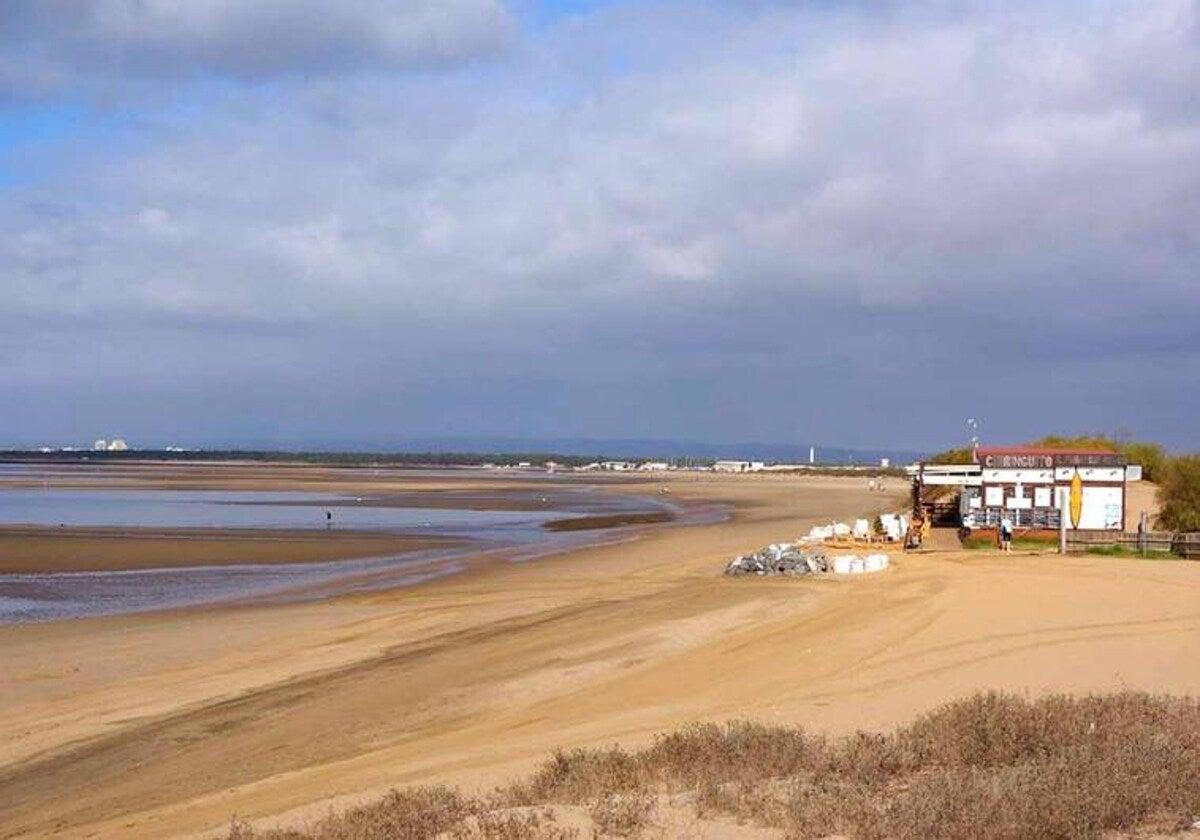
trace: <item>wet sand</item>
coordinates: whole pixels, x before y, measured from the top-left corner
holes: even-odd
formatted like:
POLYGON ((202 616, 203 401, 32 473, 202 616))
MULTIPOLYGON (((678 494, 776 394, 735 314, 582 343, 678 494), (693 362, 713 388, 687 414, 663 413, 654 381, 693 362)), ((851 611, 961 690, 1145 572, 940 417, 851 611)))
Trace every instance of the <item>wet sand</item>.
POLYGON ((434 549, 448 549, 466 545, 466 541, 447 538, 409 536, 359 531, 287 531, 260 529, 134 529, 9 527, 0 529, 0 574, 93 571, 121 571, 138 569, 255 564, 309 563, 383 556, 395 556, 434 549))
POLYGON ((892 551, 892 570, 849 580, 726 579, 719 574, 728 556, 798 534, 815 522, 895 508, 905 496, 899 481, 886 499, 855 478, 679 476, 667 480, 674 500, 730 503, 736 511, 728 523, 648 528, 630 540, 521 564, 481 563, 464 575, 408 589, 276 607, 219 608, 0 629, 0 836, 173 837, 219 831, 232 815, 297 822, 398 785, 444 781, 480 788, 524 771, 555 748, 618 742, 634 746, 687 721, 752 718, 836 732, 892 726, 942 702, 979 689, 997 688, 1029 693, 1139 689, 1200 693, 1200 563, 953 551, 908 555, 892 551))

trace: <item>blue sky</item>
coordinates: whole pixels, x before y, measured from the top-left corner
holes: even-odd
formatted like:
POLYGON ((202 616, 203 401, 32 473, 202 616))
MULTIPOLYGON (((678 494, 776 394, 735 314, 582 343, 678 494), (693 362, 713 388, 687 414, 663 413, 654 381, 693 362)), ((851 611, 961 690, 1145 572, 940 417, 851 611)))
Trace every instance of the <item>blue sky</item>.
POLYGON ((1200 373, 1200 101, 1200 11, 1192 0, 1066 4, 623 3, 514 0, 284 2, 84 0, 71 8, 20 0, 0 23, 0 388, 0 445, 70 444, 116 434, 147 445, 327 441, 379 445, 423 436, 636 437, 925 448, 957 440, 968 415, 998 444, 1054 432, 1122 432, 1194 449, 1200 373))
POLYGON ((79 106, 67 103, 10 106, 0 113, 0 187, 10 185, 19 180, 27 182, 37 176, 29 166, 13 159, 25 151, 30 151, 37 147, 47 147, 68 138, 77 131, 87 131, 80 123, 85 111, 79 106))

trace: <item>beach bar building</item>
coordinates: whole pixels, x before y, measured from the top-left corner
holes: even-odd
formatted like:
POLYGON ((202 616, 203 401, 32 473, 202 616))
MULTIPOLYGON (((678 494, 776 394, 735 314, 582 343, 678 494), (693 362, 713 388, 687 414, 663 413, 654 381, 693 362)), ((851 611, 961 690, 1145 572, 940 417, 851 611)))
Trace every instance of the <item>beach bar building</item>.
POLYGON ((935 521, 954 515, 965 529, 994 529, 1005 514, 1018 529, 1057 531, 1065 514, 1067 529, 1085 531, 1125 531, 1126 481, 1140 479, 1141 467, 1129 465, 1125 456, 1110 451, 1035 447, 979 448, 975 463, 940 466, 920 465, 914 469, 914 504, 931 513, 935 521), (926 491, 936 487, 959 488, 957 502, 940 501, 930 502, 937 494, 926 491), (953 514, 946 508, 953 503, 953 514))
POLYGON ((987 527, 997 523, 1002 513, 1008 513, 1016 527, 1058 529, 1064 507, 1068 517, 1067 527, 1076 530, 1125 530, 1124 515, 1128 463, 1125 456, 1105 451, 1011 447, 979 450, 981 481, 978 495, 967 494, 965 515, 975 514, 976 524, 987 527))

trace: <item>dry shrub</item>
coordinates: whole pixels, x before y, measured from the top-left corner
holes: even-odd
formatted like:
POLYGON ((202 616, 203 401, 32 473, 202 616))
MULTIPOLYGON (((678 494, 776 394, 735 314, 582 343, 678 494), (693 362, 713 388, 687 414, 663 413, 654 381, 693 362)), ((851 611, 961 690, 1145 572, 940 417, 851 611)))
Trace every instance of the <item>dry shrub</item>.
POLYGON ((656 800, 651 792, 643 790, 616 794, 612 793, 601 796, 589 804, 588 812, 598 833, 614 837, 629 837, 635 835, 647 826, 656 808, 656 800))
POLYGON ((1106 831, 1132 829, 1152 817, 1166 815, 1182 826, 1200 809, 1200 707, 1195 700, 1126 693, 1078 698, 1055 696, 1033 702, 1009 695, 988 694, 955 703, 924 717, 892 737, 903 760, 890 780, 874 786, 885 807, 862 810, 849 833, 862 837, 931 838, 1094 838, 1106 831))
POLYGON ((807 771, 828 769, 833 758, 825 738, 808 736, 801 729, 769 727, 749 722, 733 722, 725 725, 693 724, 676 732, 658 737, 652 747, 639 753, 629 753, 617 747, 558 751, 527 780, 505 789, 505 800, 511 803, 569 802, 579 804, 592 801, 607 794, 649 789, 688 790, 710 785, 788 777, 807 771))
POLYGON ((529 805, 550 802, 586 803, 609 794, 638 790, 648 783, 640 759, 616 747, 600 750, 588 750, 558 751, 527 780, 510 786, 501 794, 504 800, 512 803, 529 805))
POLYGON ((781 825, 787 820, 786 791, 778 785, 765 784, 747 780, 723 784, 706 782, 697 790, 695 798, 695 809, 698 816, 704 818, 720 814, 736 816, 740 821, 747 821, 764 825, 781 825))
POLYGON ((874 785, 883 784, 911 768, 912 762, 900 739, 892 735, 884 735, 875 733, 857 732, 840 740, 834 746, 827 772, 843 779, 857 784, 874 785))
POLYGON ((837 835, 871 838, 879 836, 880 814, 882 799, 876 791, 862 784, 833 776, 800 781, 793 786, 785 804, 786 809, 782 818, 767 824, 787 829, 789 837, 801 838, 837 835))
POLYGON ((525 811, 502 810, 498 811, 484 811, 451 832, 449 840, 571 840, 579 835, 576 830, 555 826, 552 812, 542 809, 525 811))
POLYGON ((654 745, 641 756, 651 775, 672 786, 693 788, 706 783, 723 783, 741 780, 759 780, 791 776, 810 770, 827 767, 831 758, 825 738, 809 736, 800 728, 771 727, 739 720, 725 725, 696 724, 657 738, 654 745))
POLYGON ((256 832, 248 824, 235 822, 228 835, 229 840, 376 840, 425 840, 458 827, 473 813, 477 806, 475 802, 446 787, 421 787, 400 791, 392 791, 376 802, 337 813, 331 813, 304 831, 278 829, 256 832))
POLYGON ((377 840, 435 836, 498 838, 555 837, 553 821, 514 813, 511 806, 568 803, 586 806, 600 831, 622 837, 642 830, 653 813, 659 792, 694 790, 697 812, 725 814, 786 830, 791 837, 842 835, 864 838, 1095 838, 1108 831, 1129 831, 1150 823, 1185 826, 1200 815, 1200 700, 1125 693, 1082 697, 1052 696, 1035 701, 995 692, 952 703, 889 735, 861 733, 835 740, 807 735, 802 730, 745 723, 694 725, 657 739, 651 748, 633 754, 617 748, 558 752, 528 779, 502 790, 487 804, 441 787, 389 794, 382 802, 327 818, 308 832, 256 832, 235 822, 229 840, 377 840))

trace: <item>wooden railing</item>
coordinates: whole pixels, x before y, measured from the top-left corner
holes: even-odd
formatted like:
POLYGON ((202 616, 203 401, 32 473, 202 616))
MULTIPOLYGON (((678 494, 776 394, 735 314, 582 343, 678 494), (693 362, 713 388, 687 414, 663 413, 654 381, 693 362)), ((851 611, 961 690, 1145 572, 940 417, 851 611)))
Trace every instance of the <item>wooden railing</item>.
POLYGON ((1131 551, 1170 552, 1189 559, 1200 559, 1200 533, 1145 532, 1142 536, 1135 532, 1091 531, 1068 531, 1067 536, 1067 551, 1085 551, 1090 548, 1101 547, 1120 547, 1131 551))
POLYGON ((1192 560, 1200 560, 1200 533, 1186 533, 1177 535, 1175 544, 1172 549, 1175 553, 1192 560))

